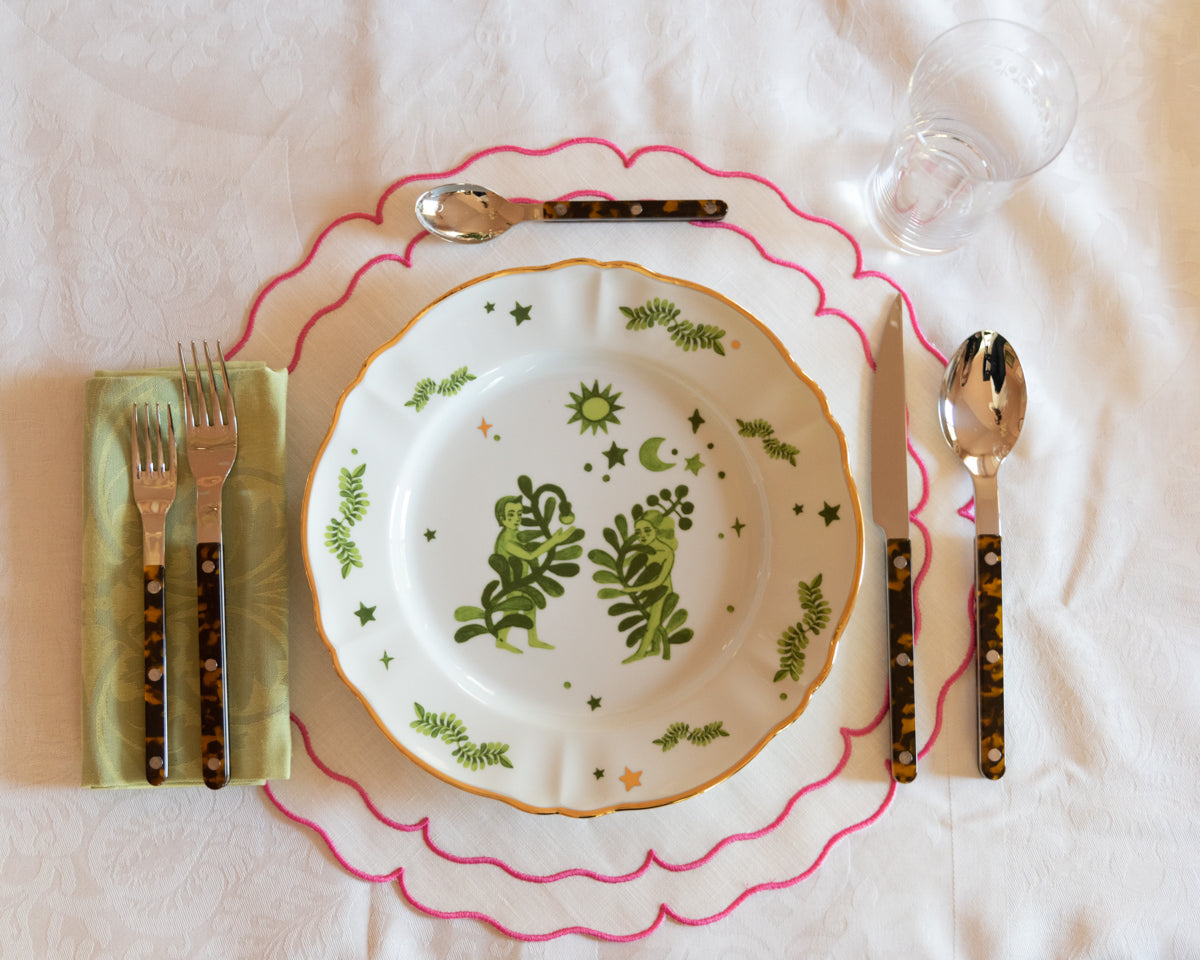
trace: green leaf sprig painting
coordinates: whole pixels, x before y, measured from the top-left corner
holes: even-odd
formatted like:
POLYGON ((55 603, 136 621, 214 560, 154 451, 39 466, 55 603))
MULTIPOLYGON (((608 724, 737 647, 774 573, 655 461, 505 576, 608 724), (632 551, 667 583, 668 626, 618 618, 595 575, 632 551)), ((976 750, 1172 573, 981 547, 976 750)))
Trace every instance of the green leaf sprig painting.
POLYGON ((692 728, 687 722, 677 722, 670 724, 663 736, 652 741, 655 745, 659 745, 664 753, 670 750, 680 743, 687 742, 697 746, 706 746, 721 737, 727 737, 731 734, 724 729, 723 721, 713 721, 701 727, 692 728))
POLYGON ((793 467, 797 465, 798 448, 776 437, 774 428, 766 419, 759 418, 748 421, 737 419, 739 436, 751 438, 761 438, 764 452, 772 459, 785 460, 793 467))
POLYGON ((672 647, 691 641, 694 631, 685 626, 689 613, 680 607, 671 576, 678 544, 674 528, 685 531, 693 525, 689 515, 694 511, 686 485, 679 485, 673 491, 665 488, 646 498, 647 507, 635 503, 628 519, 622 514, 616 516, 612 527, 603 528, 603 537, 613 552, 594 548, 587 556, 599 569, 594 572, 592 580, 603 585, 597 594, 600 599, 617 601, 609 606, 608 615, 619 618, 618 631, 628 634, 624 644, 634 650, 622 663, 629 663, 656 655, 670 660, 672 647))
POLYGON ((710 350, 721 356, 726 355, 722 341, 726 331, 714 325, 702 323, 697 324, 685 319, 680 319, 680 310, 671 302, 658 297, 636 307, 619 306, 621 313, 627 318, 626 329, 638 331, 661 327, 665 327, 673 344, 686 351, 710 350))
POLYGON ((512 770, 513 764, 507 755, 509 745, 495 742, 472 743, 464 723, 452 713, 436 714, 432 711, 428 711, 418 702, 414 702, 414 710, 417 718, 409 726, 421 733, 455 746, 451 756, 460 764, 474 771, 497 764, 512 770))
POLYGON ((797 682, 804 668, 805 652, 811 637, 817 634, 828 625, 831 615, 831 609, 821 590, 822 574, 817 574, 811 582, 800 581, 797 588, 798 597, 804 615, 801 620, 785 629, 777 642, 777 647, 780 657, 780 666, 773 678, 777 682, 789 677, 797 682))
POLYGON ((440 382, 428 377, 422 379, 416 384, 412 398, 406 402, 405 406, 414 407, 417 412, 422 411, 435 394, 444 397, 452 396, 460 392, 467 383, 476 379, 475 375, 469 373, 466 366, 462 366, 444 378, 440 382))
POLYGON ((362 555, 350 535, 351 528, 365 517, 369 504, 362 479, 366 468, 364 462, 351 470, 344 467, 339 472, 339 516, 332 518, 325 528, 325 545, 341 564, 341 575, 344 580, 353 568, 363 566, 362 555))
POLYGON ((536 612, 545 608, 549 598, 561 597, 566 591, 558 579, 576 576, 581 568, 574 561, 583 554, 577 543, 586 533, 573 526, 572 508, 562 488, 553 484, 544 484, 535 488, 530 478, 522 474, 516 483, 520 494, 501 497, 495 505, 495 518, 501 529, 487 563, 498 577, 485 584, 479 606, 460 606, 454 612, 455 621, 465 624, 454 633, 458 644, 488 633, 495 638, 497 647, 515 653, 524 653, 522 649, 508 642, 509 633, 513 628, 526 630, 529 648, 553 649, 553 645, 537 637, 536 612), (554 529, 555 510, 563 526, 554 529))

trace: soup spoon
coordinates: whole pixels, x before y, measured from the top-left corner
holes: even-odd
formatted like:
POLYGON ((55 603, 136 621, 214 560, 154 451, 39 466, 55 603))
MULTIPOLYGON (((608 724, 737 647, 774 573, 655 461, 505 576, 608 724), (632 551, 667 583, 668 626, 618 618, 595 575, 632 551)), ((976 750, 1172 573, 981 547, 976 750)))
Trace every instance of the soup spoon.
POLYGON ((524 221, 571 221, 604 220, 668 221, 722 220, 727 211, 726 202, 719 200, 649 200, 627 201, 596 200, 552 201, 541 203, 515 203, 479 185, 461 183, 440 185, 420 195, 415 205, 417 219, 426 231, 449 241, 463 243, 480 243, 495 238, 517 223, 524 221))
POLYGON ((1001 550, 997 473, 1001 463, 1012 449, 1023 425, 1027 398, 1024 374, 1016 353, 1003 336, 993 331, 979 331, 968 337, 949 361, 940 391, 939 410, 943 435, 973 477, 975 500, 976 550, 975 607, 980 771, 987 779, 999 779, 1005 772, 1001 550))

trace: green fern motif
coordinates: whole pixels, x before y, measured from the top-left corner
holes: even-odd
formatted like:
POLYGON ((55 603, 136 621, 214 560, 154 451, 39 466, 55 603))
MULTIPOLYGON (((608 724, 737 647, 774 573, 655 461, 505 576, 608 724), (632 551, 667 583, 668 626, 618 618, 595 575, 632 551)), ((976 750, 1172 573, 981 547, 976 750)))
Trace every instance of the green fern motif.
POLYGON ((452 759, 473 771, 498 764, 512 770, 513 764, 507 755, 509 745, 497 742, 471 743, 465 723, 454 714, 440 713, 426 710, 419 702, 414 702, 414 709, 417 719, 410 723, 410 727, 425 735, 453 746, 452 759))
POLYGON ((422 411, 435 395, 446 397, 452 396, 460 392, 467 383, 476 379, 475 375, 469 373, 467 366, 462 366, 444 378, 440 382, 428 377, 423 378, 415 385, 412 398, 406 402, 404 406, 413 407, 418 412, 422 411))
POLYGON ((776 437, 774 427, 763 418, 746 421, 737 418, 739 436, 761 439, 764 451, 769 458, 786 461, 794 468, 797 464, 797 458, 800 452, 798 448, 776 437))
POLYGON ((476 379, 474 375, 469 373, 466 366, 462 366, 438 383, 436 389, 439 396, 452 396, 456 394, 469 382, 476 379))
POLYGON ((325 533, 325 545, 338 560, 341 565, 341 574, 343 579, 347 578, 351 569, 356 567, 361 568, 363 564, 362 556, 354 541, 350 537, 349 529, 344 522, 335 518, 327 525, 325 533))
POLYGON ((718 738, 731 736, 724 728, 723 721, 713 721, 701 727, 693 728, 685 722, 677 722, 670 724, 663 736, 652 741, 655 745, 659 745, 664 753, 685 741, 697 746, 707 746, 718 738))
POLYGON ((809 642, 809 636, 799 623, 787 628, 776 643, 780 656, 780 667, 774 677, 774 681, 778 682, 785 678, 790 676, 792 680, 798 681, 805 665, 805 651, 809 642))
POLYGON ((363 564, 362 556, 351 536, 351 528, 365 517, 369 504, 362 479, 367 466, 364 462, 352 470, 344 467, 339 471, 339 516, 331 518, 325 529, 325 545, 341 564, 341 574, 344 580, 353 568, 361 568, 363 564))
POLYGON ((414 407, 418 413, 426 406, 436 390, 437 386, 436 382, 430 378, 424 378, 415 385, 413 397, 404 405, 414 407))
POLYGON ((720 737, 727 737, 731 735, 723 728, 723 721, 716 721, 699 728, 693 729, 688 736, 689 743, 699 746, 706 746, 720 737))
POLYGON ((663 752, 672 749, 681 742, 685 741, 690 730, 690 725, 684 722, 676 722, 669 725, 663 736, 651 742, 662 747, 663 752))
POLYGON ((414 708, 417 718, 410 723, 410 727, 423 734, 450 744, 458 743, 468 739, 465 723, 457 718, 455 714, 437 714, 431 711, 427 711, 419 702, 414 702, 414 708))
POLYGON ((620 311, 627 319, 626 330, 646 330, 656 327, 665 327, 673 344, 685 351, 709 350, 724 357, 725 350, 722 340, 726 331, 712 324, 697 324, 685 319, 680 319, 680 311, 672 302, 659 298, 655 298, 637 307, 619 306, 620 311))
POLYGON ((831 617, 831 607, 821 591, 822 574, 818 574, 811 583, 799 582, 797 590, 799 602, 805 613, 803 624, 810 633, 817 633, 829 624, 831 617))
POLYGON ((792 445, 784 442, 775 437, 768 437, 763 440, 763 447, 769 459, 786 460, 792 466, 796 466, 799 449, 792 445))
POLYGON ((344 519, 351 525, 360 521, 365 517, 369 501, 366 497, 362 478, 365 472, 366 463, 360 465, 352 471, 346 468, 341 469, 339 475, 339 493, 342 499, 339 509, 344 519))
POLYGON ((831 617, 831 609, 821 590, 822 574, 817 574, 811 582, 800 581, 797 588, 798 598, 804 615, 800 621, 786 628, 776 643, 780 658, 780 666, 774 677, 774 683, 788 677, 798 682, 805 665, 805 651, 811 639, 828 625, 831 617))
POLYGON ((748 421, 737 419, 739 430, 739 435, 744 437, 761 438, 770 438, 774 433, 774 429, 769 422, 761 418, 748 421))
POLYGON ((679 316, 680 311, 673 303, 659 298, 654 298, 643 305, 635 307, 621 306, 620 310, 628 319, 626 328, 632 330, 643 330, 650 329, 656 326, 667 326, 679 316))
POLYGON ((720 355, 724 355, 724 348, 721 339, 726 332, 722 329, 710 324, 695 324, 690 321, 684 320, 673 324, 668 328, 673 342, 686 352, 704 349, 712 350, 720 355))

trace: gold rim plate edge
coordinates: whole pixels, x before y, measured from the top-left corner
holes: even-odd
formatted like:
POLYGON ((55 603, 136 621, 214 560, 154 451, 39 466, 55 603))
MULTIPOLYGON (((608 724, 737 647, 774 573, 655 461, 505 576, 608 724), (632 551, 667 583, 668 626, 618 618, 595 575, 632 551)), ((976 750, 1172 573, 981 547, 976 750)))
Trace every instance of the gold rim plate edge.
POLYGON ((601 261, 589 258, 572 258, 547 264, 506 268, 481 275, 454 286, 421 308, 397 333, 371 352, 339 397, 328 428, 309 469, 303 494, 300 537, 305 575, 312 596, 315 624, 340 679, 356 696, 378 728, 401 753, 420 768, 445 783, 476 796, 497 800, 523 811, 542 815, 557 814, 574 818, 591 818, 623 810, 653 809, 667 806, 703 793, 733 776, 755 758, 779 733, 793 724, 806 710, 814 693, 823 685, 831 671, 842 636, 857 600, 864 564, 865 532, 860 500, 850 466, 846 436, 832 414, 825 394, 796 362, 778 336, 766 324, 730 298, 702 284, 662 274, 630 261, 601 261), (577 266, 586 266, 603 270, 629 270, 660 282, 693 290, 731 307, 766 338, 798 379, 814 394, 827 424, 838 439, 842 471, 853 508, 856 536, 854 569, 842 612, 830 638, 827 655, 818 675, 808 684, 797 707, 764 733, 746 754, 721 773, 684 791, 644 801, 631 801, 584 810, 561 806, 543 807, 529 804, 518 798, 461 781, 423 760, 400 742, 353 682, 344 673, 335 648, 325 631, 308 546, 308 515, 314 476, 337 429, 345 401, 362 382, 374 360, 401 342, 415 324, 443 302, 465 290, 497 278, 517 274, 542 273, 577 266))

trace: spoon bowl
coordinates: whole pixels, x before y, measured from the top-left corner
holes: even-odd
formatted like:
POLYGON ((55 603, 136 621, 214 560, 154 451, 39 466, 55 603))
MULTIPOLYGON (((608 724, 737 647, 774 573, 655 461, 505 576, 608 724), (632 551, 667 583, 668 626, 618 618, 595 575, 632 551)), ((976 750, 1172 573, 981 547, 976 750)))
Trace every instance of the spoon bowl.
POLYGON ((456 243, 479 243, 494 239, 514 225, 527 220, 590 221, 595 220, 710 221, 723 219, 728 206, 721 200, 642 200, 634 201, 600 200, 549 201, 544 203, 519 203, 511 201, 484 187, 464 182, 439 185, 423 194, 416 200, 415 211, 418 222, 430 234, 456 243))
POLYGON ((427 191, 418 198, 415 207, 416 216, 423 229, 446 240, 461 243, 480 243, 494 238, 527 217, 524 206, 511 202, 490 190, 474 184, 445 184, 427 191))
POLYGON ((980 331, 968 337, 951 358, 942 383, 939 401, 940 422, 945 439, 972 475, 975 494, 975 604, 979 742, 979 768, 985 777, 998 780, 1005 772, 1001 550, 997 474, 1001 463, 1011 451, 1023 427, 1027 398, 1024 373, 1015 351, 1003 336, 993 331, 980 331))
POLYGON ((980 331, 967 338, 950 360, 943 381, 939 402, 940 421, 945 438, 973 475, 994 477, 1003 459, 1010 453, 1018 438, 1024 421, 1027 397, 1023 370, 1015 351, 1003 336, 993 331, 980 331))

